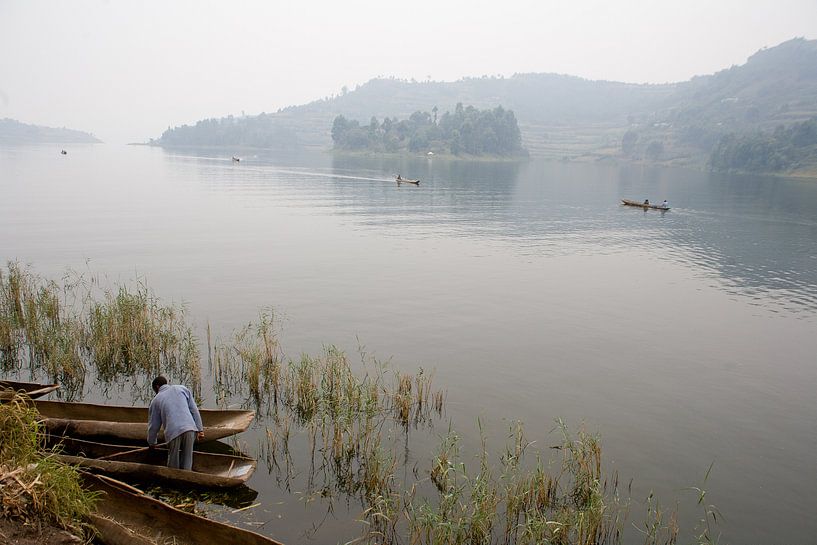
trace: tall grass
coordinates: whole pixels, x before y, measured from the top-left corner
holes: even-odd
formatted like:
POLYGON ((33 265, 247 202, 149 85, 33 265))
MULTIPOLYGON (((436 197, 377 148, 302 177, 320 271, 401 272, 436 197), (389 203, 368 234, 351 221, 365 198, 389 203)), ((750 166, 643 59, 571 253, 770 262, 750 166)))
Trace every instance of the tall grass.
POLYGON ((37 525, 44 523, 52 524, 81 535, 90 533, 82 521, 92 511, 95 495, 81 488, 79 476, 75 468, 59 463, 52 457, 43 454, 44 445, 37 412, 21 398, 16 398, 0 405, 0 508, 4 517, 20 520, 26 523, 37 525))
POLYGON ((164 305, 142 283, 133 288, 120 285, 117 289, 105 291, 98 299, 87 298, 86 303, 84 348, 101 380, 115 380, 120 377, 142 377, 151 378, 161 373, 173 374, 200 393, 200 360, 197 343, 190 327, 185 323, 183 306, 164 305))
POLYGON ((26 366, 33 372, 42 371, 52 379, 64 383, 69 391, 81 390, 85 377, 86 368, 82 353, 84 332, 81 321, 74 309, 64 303, 66 294, 54 281, 43 281, 15 263, 9 263, 6 273, 0 269, 0 364, 5 373, 26 366))
MULTIPOLYGON (((213 390, 219 406, 238 404, 256 409, 262 429, 256 451, 280 486, 289 491, 295 477, 306 473, 306 496, 330 500, 340 495, 360 503, 363 525, 361 542, 383 544, 513 544, 594 545, 622 543, 630 511, 629 500, 619 491, 617 475, 605 475, 600 438, 581 429, 574 436, 560 420, 555 426, 560 438, 556 460, 535 448, 519 422, 510 426, 507 443, 498 453, 490 449, 484 436, 476 452, 465 453, 458 434, 451 426, 431 458, 421 458, 408 470, 409 439, 414 430, 430 431, 445 412, 446 392, 434 387, 432 374, 421 368, 413 375, 369 356, 361 347, 359 362, 353 363, 344 352, 330 345, 318 354, 286 358, 278 341, 274 312, 268 309, 223 340, 214 339, 207 324, 207 357, 213 390), (307 457, 292 455, 292 441, 306 442, 307 457)), ((149 395, 148 381, 163 372, 201 391, 200 348, 181 305, 164 304, 142 283, 103 289, 97 280, 75 276, 61 285, 41 279, 13 262, 0 272, 0 368, 6 372, 28 369, 32 375, 41 373, 68 386, 68 398, 81 396, 86 375, 92 375, 103 384, 133 384, 136 397, 149 395)), ((633 524, 643 532, 645 545, 671 545, 677 542, 678 529, 674 511, 665 512, 649 497, 643 524, 633 524)), ((716 543, 714 525, 721 515, 708 503, 703 488, 696 489, 703 514, 699 543, 716 543)), ((1 448, 15 443, 30 449, 32 437, 4 435, 1 448)))
POLYGON ((200 360, 197 343, 190 326, 186 323, 183 305, 164 304, 143 284, 102 289, 96 279, 87 280, 81 276, 66 277, 62 285, 43 279, 13 261, 4 270, 0 269, 0 367, 5 373, 27 370, 32 378, 43 375, 64 385, 60 393, 70 399, 80 398, 89 370, 103 383, 131 384, 137 396, 144 397, 148 391, 146 385, 156 374, 166 373, 188 383, 196 392, 200 392, 200 360))

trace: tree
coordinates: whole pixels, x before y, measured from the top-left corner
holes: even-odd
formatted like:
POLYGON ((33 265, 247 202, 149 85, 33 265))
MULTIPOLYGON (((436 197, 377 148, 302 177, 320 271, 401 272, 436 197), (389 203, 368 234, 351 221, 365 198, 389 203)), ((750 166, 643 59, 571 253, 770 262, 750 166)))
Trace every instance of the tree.
POLYGON ((344 116, 338 115, 334 120, 332 129, 331 133, 333 142, 338 143, 342 143, 350 127, 349 123, 344 116))
POLYGON ((657 140, 653 140, 648 146, 645 151, 646 156, 651 159, 654 160, 658 159, 664 151, 664 146, 662 142, 657 140))
POLYGON ((634 130, 630 129, 623 135, 621 144, 623 153, 628 156, 632 154, 635 150, 635 148, 638 138, 638 134, 634 130))

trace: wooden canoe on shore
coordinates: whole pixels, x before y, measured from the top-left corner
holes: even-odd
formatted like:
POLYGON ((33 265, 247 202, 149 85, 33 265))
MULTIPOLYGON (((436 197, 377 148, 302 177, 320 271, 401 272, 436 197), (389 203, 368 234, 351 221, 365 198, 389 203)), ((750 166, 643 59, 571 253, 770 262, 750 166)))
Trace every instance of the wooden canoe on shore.
POLYGON ((85 473, 83 479, 85 487, 100 494, 100 498, 96 505, 96 512, 89 516, 90 521, 97 531, 97 539, 105 545, 151 545, 171 543, 178 545, 282 545, 276 541, 251 531, 201 517, 175 508, 117 480, 85 473))
POLYGON ((669 210, 670 210, 670 207, 666 207, 661 205, 649 204, 644 204, 644 202, 635 201, 626 199, 621 199, 623 205, 638 207, 645 209, 669 210))
POLYGON ((418 178, 418 180, 404 179, 399 174, 396 178, 397 184, 406 183, 417 185, 419 185, 420 181, 418 178))
MULTIPOLYGON (((37 400, 33 402, 43 419, 44 424, 49 434, 73 437, 96 438, 114 438, 134 442, 146 442, 147 434, 148 407, 111 406, 95 404, 37 400)), ((212 441, 243 432, 251 423, 255 415, 254 411, 236 410, 215 410, 199 409, 204 429, 205 441, 212 441)), ((159 433, 159 442, 164 442, 163 432, 159 433)))
POLYGON ((97 473, 103 473, 121 479, 188 487, 193 486, 205 488, 226 488, 238 486, 246 482, 256 469, 256 461, 248 457, 198 452, 194 452, 192 471, 167 468, 167 449, 159 448, 150 450, 136 446, 111 445, 63 437, 48 436, 48 445, 58 452, 55 456, 64 463, 81 466, 97 473))
POLYGON ((11 399, 15 393, 22 394, 32 399, 45 395, 60 388, 59 384, 45 384, 4 380, 0 380, 0 401, 11 399))

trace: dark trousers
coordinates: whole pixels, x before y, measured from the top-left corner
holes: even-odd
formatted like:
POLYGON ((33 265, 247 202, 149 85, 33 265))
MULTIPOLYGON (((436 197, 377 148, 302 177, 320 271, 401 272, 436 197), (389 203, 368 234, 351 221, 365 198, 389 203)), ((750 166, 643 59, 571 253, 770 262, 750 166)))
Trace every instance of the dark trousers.
POLYGON ((171 468, 191 470, 192 466, 193 451, 196 435, 196 431, 189 431, 181 434, 168 442, 168 460, 167 465, 171 468))

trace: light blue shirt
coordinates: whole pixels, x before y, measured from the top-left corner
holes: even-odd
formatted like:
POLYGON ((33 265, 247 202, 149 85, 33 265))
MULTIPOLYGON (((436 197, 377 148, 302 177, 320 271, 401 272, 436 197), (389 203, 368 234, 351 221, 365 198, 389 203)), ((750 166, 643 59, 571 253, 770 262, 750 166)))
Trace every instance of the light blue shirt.
POLYGON ((148 444, 152 445, 156 444, 160 428, 164 427, 165 442, 169 442, 183 433, 190 431, 203 431, 203 427, 200 414, 190 390, 186 386, 165 384, 161 387, 149 406, 148 444))

